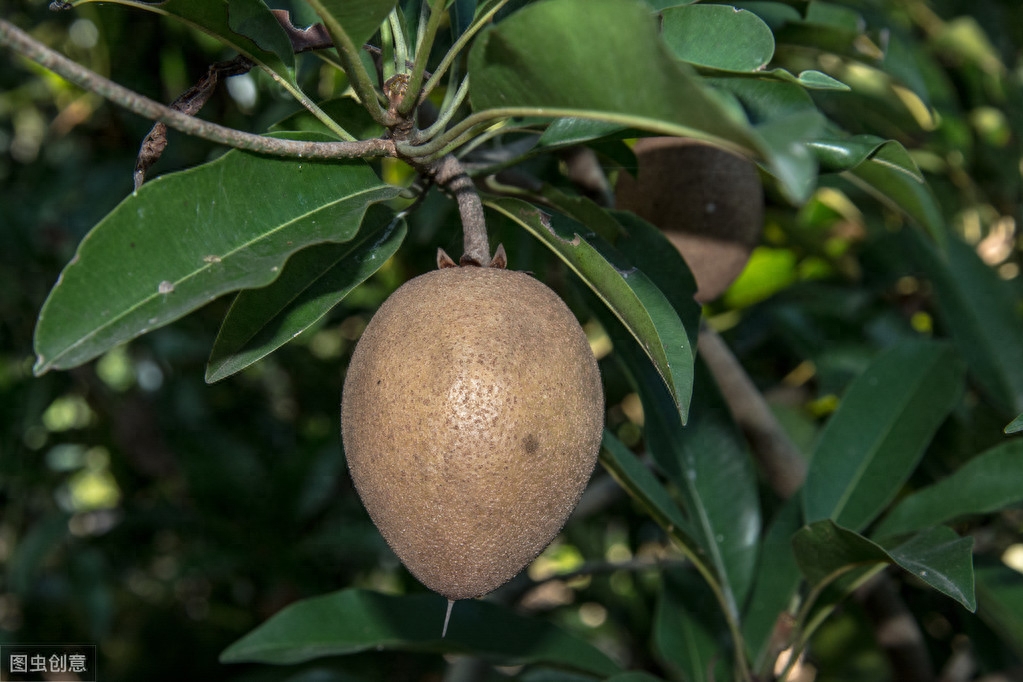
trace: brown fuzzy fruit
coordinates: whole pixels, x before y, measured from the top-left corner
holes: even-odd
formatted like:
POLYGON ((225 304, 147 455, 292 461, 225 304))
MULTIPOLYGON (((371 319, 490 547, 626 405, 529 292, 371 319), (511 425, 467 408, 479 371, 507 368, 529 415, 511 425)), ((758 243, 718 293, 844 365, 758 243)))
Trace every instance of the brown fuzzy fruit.
POLYGON ((622 172, 616 186, 617 208, 629 210, 662 229, 686 260, 698 284, 697 301, 706 302, 718 297, 742 271, 754 246, 758 243, 763 223, 763 192, 755 165, 744 157, 702 142, 679 138, 656 137, 639 139, 633 147, 639 167, 635 178, 622 172))
POLYGON ((580 497, 594 466, 602 437, 604 401, 598 368, 584 333, 568 308, 549 288, 524 273, 494 268, 452 267, 427 273, 406 283, 385 301, 366 329, 353 355, 343 389, 342 426, 344 447, 355 486, 374 523, 405 566, 427 587, 453 600, 485 595, 514 576, 544 549, 557 534, 580 497))

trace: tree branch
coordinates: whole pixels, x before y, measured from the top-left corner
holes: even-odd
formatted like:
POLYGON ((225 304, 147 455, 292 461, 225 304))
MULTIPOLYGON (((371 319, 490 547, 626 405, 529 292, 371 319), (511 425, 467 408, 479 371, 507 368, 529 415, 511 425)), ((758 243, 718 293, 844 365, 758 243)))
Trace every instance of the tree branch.
POLYGON ((699 332, 699 352, 707 363, 737 424, 747 436, 754 455, 770 487, 783 499, 789 499, 801 486, 807 474, 807 462, 774 416, 764 398, 719 335, 705 325, 699 332))
POLYGON ((241 149, 277 156, 325 159, 396 156, 393 140, 377 139, 352 142, 311 142, 272 138, 240 131, 202 120, 175 110, 118 84, 69 59, 38 41, 5 19, 0 18, 0 44, 53 72, 85 90, 95 93, 145 118, 163 122, 179 131, 214 142, 241 149))
POLYGON ((452 155, 446 155, 437 161, 426 164, 416 164, 414 160, 409 160, 418 170, 452 194, 457 201, 463 229, 464 249, 460 261, 462 265, 474 265, 485 267, 491 263, 490 249, 482 203, 473 181, 466 173, 457 158, 452 155))

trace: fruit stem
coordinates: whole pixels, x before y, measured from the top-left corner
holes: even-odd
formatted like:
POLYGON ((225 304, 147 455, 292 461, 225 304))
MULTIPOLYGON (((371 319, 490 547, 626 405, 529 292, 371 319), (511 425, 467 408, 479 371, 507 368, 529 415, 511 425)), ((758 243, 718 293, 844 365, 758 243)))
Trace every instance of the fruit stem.
POLYGON ((464 245, 463 254, 459 261, 461 265, 471 265, 486 267, 492 262, 482 202, 473 182, 455 156, 449 154, 436 161, 428 164, 422 169, 435 183, 447 190, 457 201, 463 229, 464 245))
POLYGON ((442 637, 443 639, 446 635, 452 610, 454 604, 454 600, 448 599, 447 609, 443 626, 442 633, 442 637))

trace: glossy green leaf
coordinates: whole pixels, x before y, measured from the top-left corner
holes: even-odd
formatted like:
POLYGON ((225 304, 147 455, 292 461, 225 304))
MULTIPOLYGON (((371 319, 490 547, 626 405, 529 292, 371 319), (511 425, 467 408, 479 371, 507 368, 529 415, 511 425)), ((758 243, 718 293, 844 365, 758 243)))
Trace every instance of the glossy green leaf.
POLYGON ((663 586, 658 598, 654 617, 652 638, 655 653, 664 666, 677 678, 692 682, 721 682, 732 679, 728 664, 731 658, 722 647, 722 642, 727 641, 728 631, 719 608, 700 577, 694 571, 676 570, 663 573, 663 586))
POLYGON ((764 68, 774 55, 774 38, 770 28, 756 14, 724 5, 710 5, 696 4, 665 9, 661 13, 661 30, 664 41, 675 57, 695 65, 740 72, 751 72, 764 68))
POLYGON ((820 135, 824 128, 825 120, 804 88, 798 84, 777 80, 729 76, 707 79, 718 87, 734 96, 742 106, 751 121, 756 124, 756 131, 763 145, 775 151, 777 161, 771 170, 783 185, 793 190, 793 196, 806 198, 812 192, 819 163, 806 145, 820 135))
POLYGON ((906 215, 924 228, 939 245, 944 246, 947 241, 947 230, 941 208, 915 162, 904 147, 897 142, 870 135, 858 135, 847 137, 823 137, 808 144, 824 170, 844 173, 845 177, 884 203, 906 215))
POLYGON ((899 545, 889 550, 889 554, 898 565, 935 589, 951 597, 972 612, 976 610, 976 602, 972 555, 973 551, 973 537, 960 537, 948 527, 940 526, 920 532, 899 545))
MULTIPOLYGON (((735 602, 735 615, 751 589, 755 572, 761 527, 760 507, 756 472, 743 435, 735 424, 710 372, 702 361, 697 361, 695 392, 699 399, 694 402, 689 423, 683 431, 679 422, 664 411, 663 400, 655 408, 657 415, 645 411, 648 447, 652 450, 666 450, 663 456, 677 457, 682 473, 682 480, 676 481, 690 513, 695 516, 703 533, 705 547, 735 602)), ((644 402, 644 410, 654 402, 649 399, 644 402)))
POLYGON ((1002 443, 971 459, 953 474, 906 497, 886 516, 873 533, 875 537, 893 536, 944 523, 966 515, 990 513, 1023 501, 1023 440, 1016 439, 1002 443))
POLYGON ((821 72, 813 70, 802 71, 797 76, 784 68, 764 69, 748 72, 728 71, 702 66, 697 69, 707 77, 719 79, 754 80, 769 82, 780 82, 799 86, 804 89, 815 90, 850 91, 850 87, 834 78, 821 72))
POLYGON ((824 170, 836 172, 848 170, 870 160, 874 155, 879 155, 879 162, 892 166, 921 183, 925 181, 915 162, 902 145, 897 142, 870 135, 858 135, 843 137, 823 137, 808 143, 824 170))
POLYGON ((815 137, 824 124, 824 118, 819 112, 808 110, 795 113, 757 125, 757 131, 764 147, 771 150, 769 156, 776 159, 770 171, 778 179, 792 201, 800 204, 811 195, 815 187, 818 167, 816 160, 806 145, 809 140, 815 137))
POLYGON ((889 563, 891 559, 883 547, 855 532, 841 527, 830 520, 824 520, 807 525, 792 537, 792 545, 797 565, 811 586, 816 586, 833 581, 842 573, 854 567, 872 564, 889 563))
POLYGON ((517 223, 542 242, 564 261, 601 300, 639 341, 669 390, 677 410, 684 418, 688 411, 691 398, 693 349, 683 323, 670 302, 646 275, 629 263, 609 245, 586 228, 560 214, 546 215, 529 203, 513 198, 486 198, 484 204, 517 223))
POLYGON ((79 5, 91 2, 111 2, 174 17, 208 34, 262 66, 282 82, 294 87, 294 54, 286 34, 262 0, 166 0, 162 2, 145 2, 141 0, 75 0, 72 4, 79 5))
POLYGON ((778 175, 787 194, 801 201, 813 179, 800 176, 793 181, 792 156, 806 155, 796 140, 784 145, 766 141, 719 94, 707 88, 688 66, 675 59, 661 40, 648 6, 637 0, 550 0, 527 6, 480 34, 469 53, 470 96, 474 111, 490 109, 533 115, 541 108, 553 115, 603 120, 661 134, 706 138, 733 149, 761 155, 772 172, 778 175))
POLYGON ((1023 575, 1002 563, 978 566, 976 570, 976 587, 980 616, 1001 638, 1010 645, 1017 655, 1023 657, 1023 575))
POLYGON ((805 139, 813 139, 823 127, 823 119, 810 96, 803 87, 795 83, 768 79, 750 78, 728 74, 723 76, 719 75, 708 79, 713 84, 735 96, 754 123, 759 124, 782 120, 798 115, 809 116, 815 113, 820 122, 810 130, 802 132, 805 139))
POLYGON ((972 375, 992 403, 1006 415, 1017 414, 1023 411, 1023 322, 1012 287, 998 276, 997 272, 983 262, 972 247, 957 239, 950 239, 944 256, 922 239, 913 238, 912 244, 917 262, 934 287, 939 316, 954 340, 972 375))
POLYGON ((319 0, 326 11, 337 20, 341 27, 356 47, 360 47, 371 39, 390 12, 397 4, 397 0, 319 0))
POLYGON ((850 386, 820 435, 804 487, 804 514, 808 523, 828 518, 847 528, 859 531, 872 521, 893 498, 915 467, 938 427, 959 399, 963 383, 963 366, 953 348, 949 344, 911 339, 882 352, 850 386))
POLYGON ((1023 430, 1023 414, 1020 414, 1011 422, 1004 428, 1004 433, 1008 434, 1012 434, 1017 433, 1023 430))
POLYGON ((393 213, 386 208, 375 206, 370 208, 359 232, 346 243, 320 245, 301 251, 290 258, 278 278, 265 287, 240 291, 228 311, 214 344, 206 371, 206 381, 212 383, 238 372, 274 351, 317 322, 356 287, 371 276, 397 251, 407 233, 404 223, 393 218, 393 213))
POLYGON ((865 161, 845 172, 845 176, 884 203, 902 212, 924 228, 939 245, 945 246, 947 242, 947 229, 941 208, 929 185, 925 182, 915 164, 901 145, 891 142, 881 146, 865 161))
POLYGON ((124 200, 88 233, 47 299, 39 316, 35 333, 36 373, 77 366, 121 343, 180 318, 226 292, 267 285, 277 277, 290 254, 315 243, 347 241, 356 233, 368 205, 394 197, 400 189, 382 183, 366 163, 273 158, 234 150, 211 163, 155 179, 124 200))
POLYGON ((560 118, 551 123, 541 135, 538 145, 544 147, 558 147, 584 143, 610 135, 622 132, 626 129, 617 124, 596 120, 572 118, 560 118))
POLYGON ((692 538, 691 526, 667 490, 647 466, 611 433, 605 430, 600 455, 600 463, 628 494, 641 505, 650 516, 692 557, 696 557, 695 561, 700 562, 701 550, 692 538))
POLYGON ((870 540, 829 520, 813 523, 799 531, 793 538, 792 544, 799 567, 812 586, 831 582, 844 573, 854 568, 881 563, 894 563, 919 578, 930 586, 954 599, 972 612, 976 607, 972 558, 972 537, 961 538, 947 527, 933 528, 918 534, 901 544, 889 550, 870 540))
POLYGON ((744 639, 749 653, 758 669, 764 664, 773 630, 780 614, 789 610, 801 580, 801 574, 792 549, 791 539, 802 526, 802 512, 800 499, 797 495, 787 501, 777 513, 765 532, 755 573, 756 579, 742 619, 744 639))
POLYGON ((685 327, 691 348, 696 346, 702 309, 694 298, 697 285, 687 263, 662 230, 628 211, 608 211, 586 197, 566 194, 548 184, 541 189, 539 196, 545 203, 597 233, 633 263, 641 263, 643 273, 648 276, 669 301, 685 327))
POLYGON ((395 650, 440 653, 472 654, 503 665, 550 664, 603 676, 615 674, 621 669, 599 649, 547 621, 522 617, 497 604, 476 600, 462 600, 454 605, 446 637, 440 637, 447 603, 439 595, 427 594, 393 596, 357 589, 348 589, 292 603, 230 646, 220 655, 223 663, 254 662, 281 664, 292 664, 326 656, 344 655, 365 651, 395 650))
POLYGON ((684 258, 660 229, 630 212, 612 210, 611 214, 620 225, 625 228, 625 233, 613 243, 630 261, 642 264, 642 269, 664 294, 678 314, 686 329, 690 343, 695 348, 697 343, 702 313, 702 307, 695 301, 696 281, 684 258))
POLYGON ((605 324, 617 357, 630 374, 643 406, 646 443, 651 456, 673 483, 689 519, 692 536, 721 586, 724 601, 733 617, 738 618, 739 607, 751 585, 757 556, 760 522, 756 477, 749 454, 707 370, 698 359, 696 367, 696 393, 690 422, 684 429, 664 387, 656 378, 634 340, 622 333, 620 325, 605 324))
POLYGON ((290 39, 281 24, 271 12, 263 0, 228 0, 228 15, 229 27, 236 33, 250 39, 263 50, 275 54, 284 63, 294 68, 294 52, 290 39))
MULTIPOLYGON (((814 70, 806 70, 799 73, 796 77, 796 81, 800 84, 809 89, 841 91, 850 91, 851 89, 848 85, 822 72, 814 70)), ((776 69, 768 72, 768 73, 787 80, 787 73, 780 69, 776 69)))

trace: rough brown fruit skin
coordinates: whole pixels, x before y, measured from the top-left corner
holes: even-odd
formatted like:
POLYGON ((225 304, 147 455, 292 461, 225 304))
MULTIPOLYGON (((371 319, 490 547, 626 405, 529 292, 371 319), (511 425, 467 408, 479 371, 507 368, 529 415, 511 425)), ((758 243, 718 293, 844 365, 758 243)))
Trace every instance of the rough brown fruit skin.
POLYGON ((602 435, 604 404, 598 367, 582 330, 567 306, 549 288, 524 273, 493 268, 455 267, 434 271, 409 281, 385 301, 366 329, 352 357, 342 394, 342 429, 345 452, 357 490, 378 529, 403 563, 425 586, 453 600, 485 595, 517 574, 555 537, 579 498, 594 467, 602 435))
POLYGON ((717 298, 741 272, 759 239, 763 223, 763 191, 755 165, 746 158, 706 143, 682 138, 654 137, 639 139, 633 147, 639 169, 635 177, 621 172, 616 187, 617 208, 631 211, 662 229, 686 260, 698 284, 696 299, 702 303, 717 298))

